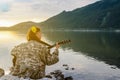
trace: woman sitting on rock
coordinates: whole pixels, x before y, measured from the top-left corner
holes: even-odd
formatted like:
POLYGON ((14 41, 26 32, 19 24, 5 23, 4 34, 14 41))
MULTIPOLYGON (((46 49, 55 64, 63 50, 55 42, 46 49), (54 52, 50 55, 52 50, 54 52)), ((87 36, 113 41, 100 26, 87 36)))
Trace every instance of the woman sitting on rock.
POLYGON ((28 32, 27 37, 28 42, 24 43, 21 44, 17 46, 12 49, 11 54, 12 55, 14 56, 13 61, 13 67, 11 69, 10 75, 11 73, 11 75, 25 78, 38 79, 43 78, 45 75, 45 71, 46 65, 51 65, 57 63, 59 61, 58 54, 58 50, 59 46, 60 45, 56 44, 56 48, 54 52, 51 54, 50 55, 50 50, 46 47, 51 45, 47 44, 44 44, 41 40, 41 35, 42 37, 41 33, 42 35, 40 28, 39 28, 35 26, 33 26, 33 28, 32 26, 28 32))

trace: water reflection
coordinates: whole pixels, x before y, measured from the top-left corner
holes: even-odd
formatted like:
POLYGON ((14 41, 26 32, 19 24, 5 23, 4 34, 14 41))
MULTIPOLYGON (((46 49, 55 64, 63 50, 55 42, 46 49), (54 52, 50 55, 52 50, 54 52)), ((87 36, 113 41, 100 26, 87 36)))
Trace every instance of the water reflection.
POLYGON ((110 32, 96 32, 98 33, 93 32, 89 33, 90 32, 85 33, 87 32, 45 32, 45 35, 48 39, 49 37, 49 40, 53 41, 57 41, 67 39, 71 39, 72 41, 73 42, 69 45, 65 46, 62 47, 72 48, 74 51, 79 52, 83 52, 83 54, 94 57, 95 58, 103 61, 107 63, 113 65, 117 65, 115 66, 120 67, 120 53, 119 55, 120 51, 120 33, 110 32))
POLYGON ((0 31, 0 68, 2 68, 7 71, 9 71, 10 66, 12 65, 10 52, 12 48, 16 45, 20 44, 20 43, 25 41, 25 37, 20 34, 15 33, 17 32, 5 31, 0 31))
MULTIPOLYGON (((58 31, 60 32, 45 32, 43 33, 43 37, 42 39, 52 44, 56 42, 57 41, 59 41, 67 39, 71 39, 72 43, 64 45, 61 49, 60 47, 60 53, 59 58, 60 56, 60 60, 57 64, 50 66, 47 67, 46 73, 48 73, 54 70, 58 69, 62 70, 66 77, 72 75, 74 78, 74 80, 114 80, 120 80, 120 76, 119 78, 120 73, 120 69, 118 68, 113 69, 112 70, 110 65, 107 65, 110 64, 115 65, 119 67, 120 63, 119 64, 120 60, 119 58, 120 56, 120 42, 119 44, 120 38, 120 33, 99 33, 93 33, 86 32, 88 33, 78 32, 62 32, 58 31), (62 65, 64 64, 68 64, 70 68, 74 67, 76 69, 74 70, 65 70, 62 65), (106 64, 104 62, 108 63, 106 64), (97 59, 99 60, 96 60, 97 59)), ((5 38, 4 36, 0 38, 0 68, 1 68, 5 69, 6 72, 10 70, 9 69, 12 64, 11 61, 12 63, 10 52, 13 47, 23 42, 26 42, 26 34, 24 34, 13 32, 0 32, 0 35, 7 35, 5 38)))
POLYGON ((15 33, 14 32, 6 31, 0 31, 0 42, 2 42, 9 39, 13 39, 17 37, 13 35, 15 35, 15 33))
MULTIPOLYGON (((0 31, 0 43, 3 44, 7 43, 8 42, 12 42, 17 41, 17 43, 19 39, 24 39, 20 37, 22 37, 26 34, 18 34, 17 32, 13 31, 0 31)), ((20 42, 21 42, 21 41, 20 40, 20 42)))

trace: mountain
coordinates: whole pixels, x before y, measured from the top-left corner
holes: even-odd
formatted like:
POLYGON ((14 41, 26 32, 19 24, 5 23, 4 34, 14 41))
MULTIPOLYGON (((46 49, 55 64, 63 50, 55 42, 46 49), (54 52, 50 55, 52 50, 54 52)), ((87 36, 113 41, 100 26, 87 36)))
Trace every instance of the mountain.
POLYGON ((27 30, 32 26, 34 25, 39 26, 39 24, 31 21, 27 21, 29 22, 25 22, 19 23, 15 25, 10 27, 9 30, 11 30, 22 31, 23 32, 27 30))
POLYGON ((7 27, 2 27, 1 25, 0 30, 0 31, 5 30, 9 30, 9 28, 7 27))
POLYGON ((103 29, 107 30, 120 29, 120 0, 100 0, 102 1, 98 1, 94 3, 81 8, 78 8, 72 11, 64 11, 59 14, 54 16, 43 22, 39 23, 31 22, 32 21, 24 22, 20 23, 10 27, 11 28, 0 28, 0 30, 3 29, 8 30, 6 29, 12 30, 25 31, 33 25, 36 25, 41 27, 43 31, 44 30, 48 30, 52 29, 51 30, 55 29, 60 30, 60 29, 62 30, 67 29, 72 30, 76 29, 74 30, 83 29, 103 29))
POLYGON ((52 17, 45 21, 41 23, 40 22, 40 26, 43 26, 43 28, 48 29, 120 29, 120 0, 102 0, 94 3, 81 8, 76 9, 72 11, 64 11, 57 15, 52 17))

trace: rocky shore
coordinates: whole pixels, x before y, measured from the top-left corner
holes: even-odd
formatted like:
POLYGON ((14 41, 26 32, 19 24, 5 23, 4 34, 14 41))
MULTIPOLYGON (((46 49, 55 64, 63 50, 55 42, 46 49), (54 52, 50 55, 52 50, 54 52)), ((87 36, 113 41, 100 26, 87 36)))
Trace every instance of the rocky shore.
POLYGON ((1 67, 0 69, 0 77, 2 77, 5 73, 3 69, 1 67))
MULTIPOLYGON (((14 76, 7 74, 9 75, 5 75, 5 74, 4 70, 0 68, 0 80, 74 80, 72 76, 73 75, 70 75, 66 77, 65 77, 64 73, 60 70, 55 70, 46 75, 44 78, 40 79, 35 79, 25 78, 27 79, 16 77, 18 76, 14 76)), ((62 65, 65 70, 73 70, 76 68, 71 68, 66 64, 64 64, 62 65)))

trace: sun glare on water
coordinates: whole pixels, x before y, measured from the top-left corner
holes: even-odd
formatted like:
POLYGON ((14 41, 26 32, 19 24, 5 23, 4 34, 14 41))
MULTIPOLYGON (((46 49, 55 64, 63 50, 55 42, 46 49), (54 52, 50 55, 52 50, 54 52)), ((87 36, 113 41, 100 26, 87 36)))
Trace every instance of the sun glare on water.
POLYGON ((10 31, 0 31, 0 41, 4 41, 9 40, 16 38, 15 33, 10 31))

